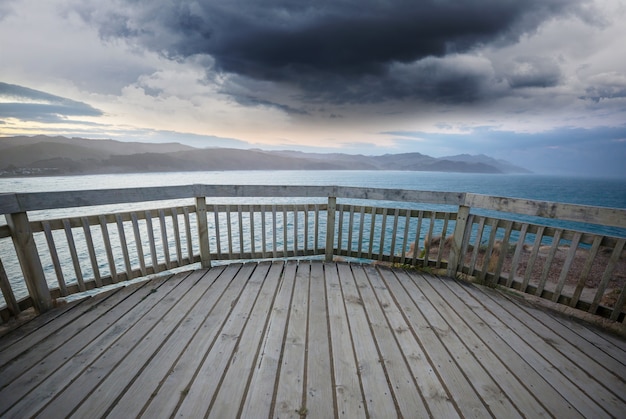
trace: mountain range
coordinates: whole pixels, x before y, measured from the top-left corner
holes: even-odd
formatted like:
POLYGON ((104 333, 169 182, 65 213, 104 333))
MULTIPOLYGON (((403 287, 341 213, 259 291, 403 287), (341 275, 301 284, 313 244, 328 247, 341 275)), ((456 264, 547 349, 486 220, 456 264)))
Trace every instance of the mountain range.
POLYGON ((231 170, 387 170, 483 173, 529 173, 529 171, 502 160, 497 160, 484 155, 461 155, 437 158, 418 153, 387 154, 379 156, 354 155, 337 153, 309 153, 294 151, 268 151, 256 149, 197 148, 177 143, 148 143, 61 137, 39 136, 19 136, 15 137, 0 137, 0 176, 105 174, 118 173, 231 170))

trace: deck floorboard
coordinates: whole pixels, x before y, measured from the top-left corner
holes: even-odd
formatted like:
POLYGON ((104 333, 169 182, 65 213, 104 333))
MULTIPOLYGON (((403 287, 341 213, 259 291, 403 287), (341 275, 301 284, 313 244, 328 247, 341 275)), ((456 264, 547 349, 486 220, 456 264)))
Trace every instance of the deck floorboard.
POLYGON ((431 275, 413 269, 405 270, 383 266, 301 260, 232 264, 166 276, 119 289, 53 310, 0 338, 0 417, 148 417, 413 417, 620 417, 626 409, 626 344, 623 339, 493 290, 431 275))

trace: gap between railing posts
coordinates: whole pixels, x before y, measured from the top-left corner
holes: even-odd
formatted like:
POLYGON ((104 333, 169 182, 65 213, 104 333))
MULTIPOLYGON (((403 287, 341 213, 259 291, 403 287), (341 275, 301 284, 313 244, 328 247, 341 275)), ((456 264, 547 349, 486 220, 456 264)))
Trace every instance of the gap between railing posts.
POLYGON ((53 302, 36 245, 31 227, 26 212, 5 213, 7 224, 11 231, 11 235, 15 250, 21 267, 28 291, 32 299, 34 307, 39 313, 43 313, 53 307, 53 302))

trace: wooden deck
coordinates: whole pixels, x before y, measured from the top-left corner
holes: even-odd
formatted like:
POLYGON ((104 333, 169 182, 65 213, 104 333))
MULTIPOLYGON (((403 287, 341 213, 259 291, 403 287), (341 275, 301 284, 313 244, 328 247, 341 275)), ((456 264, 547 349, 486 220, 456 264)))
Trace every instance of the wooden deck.
POLYGON ((33 416, 46 417, 238 417, 425 417, 624 417, 626 410, 626 344, 623 340, 532 306, 495 291, 421 273, 377 266, 313 261, 230 264, 154 279, 54 309, 0 339, 0 416, 21 418, 33 416))

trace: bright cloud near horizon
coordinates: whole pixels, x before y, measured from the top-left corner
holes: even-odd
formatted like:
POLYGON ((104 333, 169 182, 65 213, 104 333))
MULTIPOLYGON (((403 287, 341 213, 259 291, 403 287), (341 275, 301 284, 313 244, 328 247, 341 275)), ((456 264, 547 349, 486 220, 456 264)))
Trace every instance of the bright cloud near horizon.
POLYGON ((4 0, 0 5, 0 136, 44 134, 150 142, 179 142, 199 147, 230 147, 354 153, 374 155, 415 151, 437 157, 467 153, 501 158, 538 172, 570 173, 626 176, 626 5, 620 0, 470 0, 461 2, 442 0, 313 0, 305 3, 286 0, 177 1, 165 0, 4 0))

